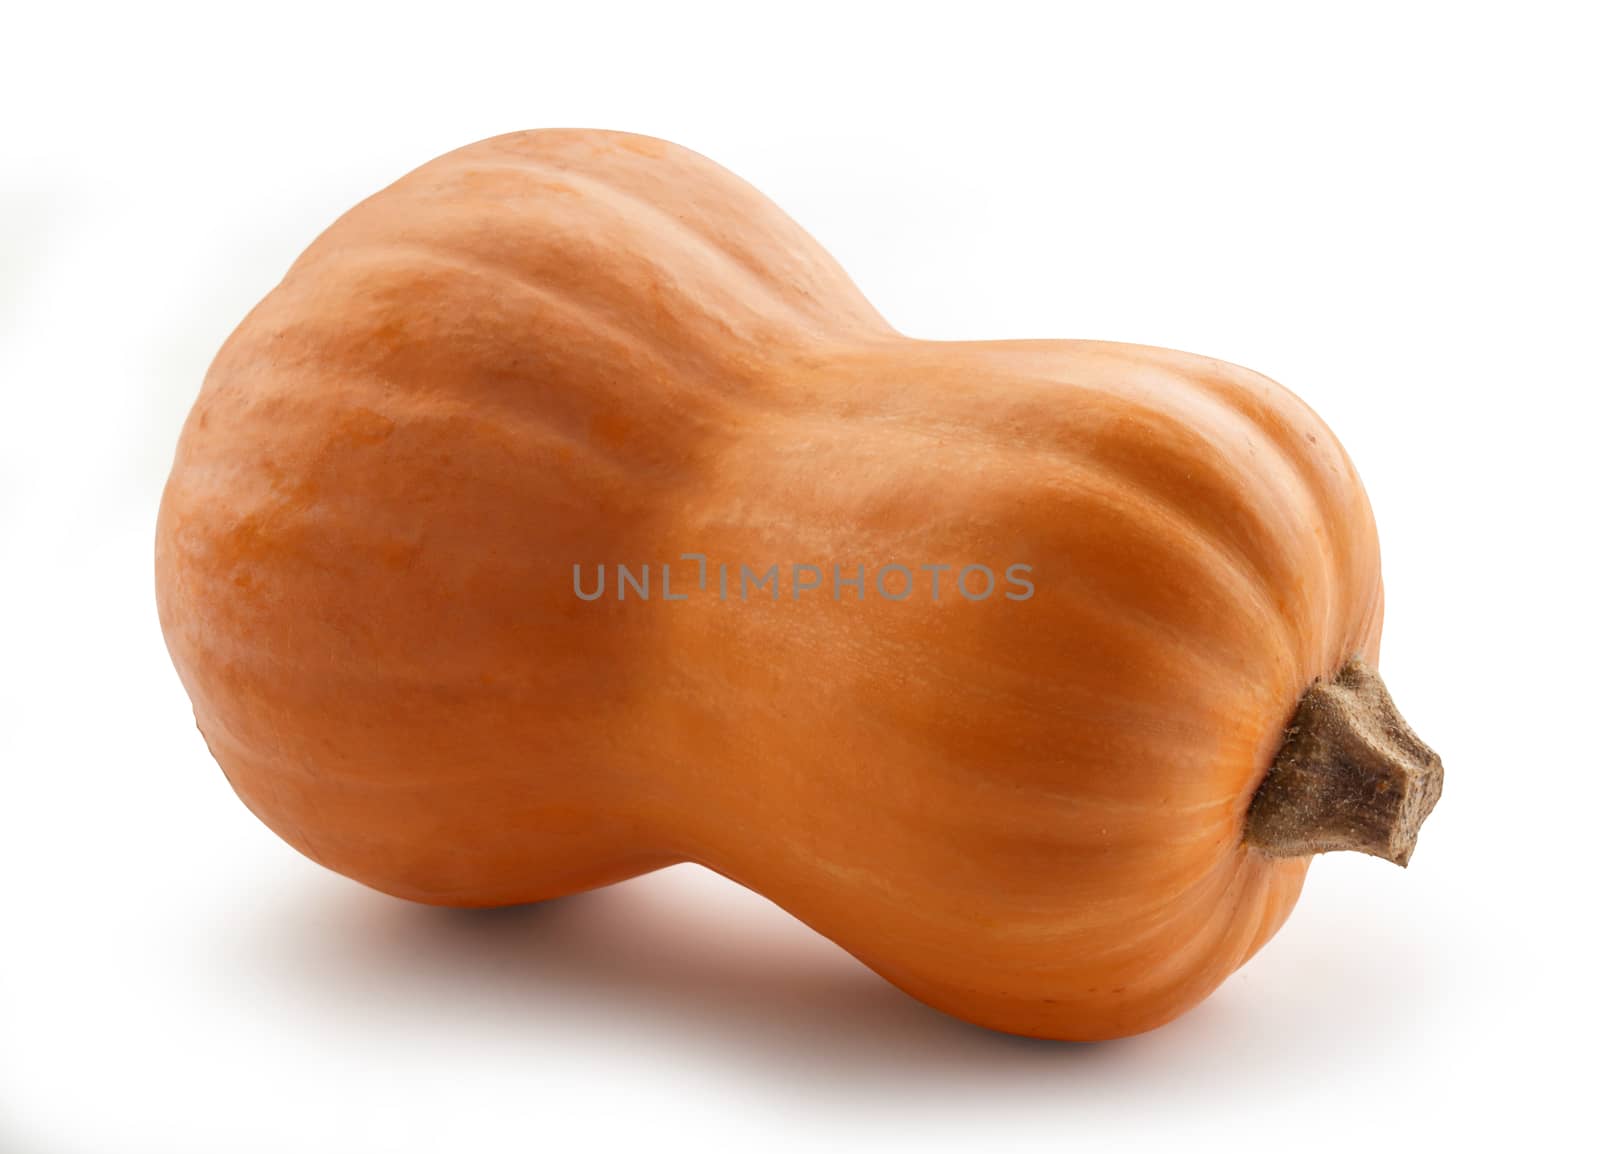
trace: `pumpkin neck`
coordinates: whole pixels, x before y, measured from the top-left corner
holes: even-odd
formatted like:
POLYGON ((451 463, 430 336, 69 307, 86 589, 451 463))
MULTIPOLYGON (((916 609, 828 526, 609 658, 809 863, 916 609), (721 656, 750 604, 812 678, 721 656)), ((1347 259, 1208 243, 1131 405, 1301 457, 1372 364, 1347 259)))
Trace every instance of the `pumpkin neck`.
POLYGON ((1322 852, 1352 850, 1380 857, 1404 867, 1411 857, 1421 825, 1441 796, 1443 771, 1439 756, 1418 738, 1401 717, 1377 672, 1355 657, 1331 680, 1319 680, 1302 696, 1275 761, 1252 800, 1245 827, 1245 842, 1271 857, 1299 857, 1322 852))

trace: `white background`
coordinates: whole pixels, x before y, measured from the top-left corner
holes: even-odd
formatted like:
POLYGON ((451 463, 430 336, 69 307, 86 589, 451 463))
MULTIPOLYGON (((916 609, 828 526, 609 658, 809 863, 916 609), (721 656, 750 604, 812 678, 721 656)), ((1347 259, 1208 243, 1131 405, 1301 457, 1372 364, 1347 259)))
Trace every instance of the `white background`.
POLYGON ((9 16, 0 71, 4 137, 0 248, 0 1145, 3 1154, 336 1154, 558 1150, 1428 1149, 1453 1140, 1550 1138, 1589 1117, 1595 1020, 1593 935, 1596 317, 1595 36, 1578 5, 1066 6, 655 8, 653 13, 528 3, 496 8, 454 2, 422 8, 259 5, 173 11, 38 4, 9 16), (235 801, 198 738, 157 629, 150 568, 154 511, 180 423, 216 347, 315 233, 353 202, 439 152, 501 131, 549 125, 611 126, 664 136, 708 154, 761 187, 822 240, 903 332, 941 338, 1084 336, 1176 346, 1244 363, 1299 391, 1338 432, 1364 475, 1383 533, 1388 599, 1384 676, 1416 729, 1445 755, 1448 786, 1409 871, 1347 855, 1316 864, 1297 912, 1273 944, 1197 1011, 1152 1035, 1089 1048, 1020 1041, 970 1028, 914 1004, 762 900, 688 867, 542 908, 473 915, 407 906, 322 871, 280 844, 235 801))

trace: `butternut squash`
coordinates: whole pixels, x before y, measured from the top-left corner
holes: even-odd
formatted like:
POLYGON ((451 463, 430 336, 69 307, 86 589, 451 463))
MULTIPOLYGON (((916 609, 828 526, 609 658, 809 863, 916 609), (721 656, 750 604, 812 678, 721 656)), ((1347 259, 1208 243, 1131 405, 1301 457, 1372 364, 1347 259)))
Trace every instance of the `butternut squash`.
POLYGON ((687 860, 755 889, 930 1006, 999 1030, 1059 1039, 1102 1039, 1151 1029, 1196 1004, 1269 939, 1292 910, 1312 853, 1351 848, 1405 862, 1443 781, 1439 759, 1408 731, 1376 675, 1383 604, 1376 528, 1357 474, 1331 431, 1297 398, 1256 372, 1176 351, 1088 341, 931 342, 900 336, 808 235, 756 191, 696 153, 640 135, 562 129, 502 135, 435 159, 354 208, 317 238, 217 355, 183 431, 159 515, 155 558, 160 624, 207 744, 246 806, 291 845, 319 863, 394 896, 461 907, 540 902, 687 860))

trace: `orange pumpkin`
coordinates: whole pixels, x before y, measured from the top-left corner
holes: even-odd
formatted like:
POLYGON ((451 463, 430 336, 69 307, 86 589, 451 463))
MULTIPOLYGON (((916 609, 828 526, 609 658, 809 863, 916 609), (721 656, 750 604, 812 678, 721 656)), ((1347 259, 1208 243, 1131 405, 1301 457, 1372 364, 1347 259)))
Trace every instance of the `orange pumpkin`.
POLYGON ((489 139, 434 160, 357 206, 321 235, 222 347, 184 429, 158 521, 156 567, 160 622, 207 743, 243 801, 289 844, 329 868, 404 899, 467 907, 541 901, 689 860, 763 893, 916 998, 973 1022, 1026 1035, 1095 1040, 1150 1029, 1194 1005, 1274 934, 1296 902, 1311 852, 1354 847, 1403 861, 1440 788, 1439 760, 1400 721, 1375 675, 1382 605, 1375 525, 1357 475, 1334 436, 1303 403, 1263 376, 1214 360, 1160 349, 1080 341, 928 342, 895 333, 815 242, 756 191, 697 154, 652 138, 596 131, 534 131, 489 139))

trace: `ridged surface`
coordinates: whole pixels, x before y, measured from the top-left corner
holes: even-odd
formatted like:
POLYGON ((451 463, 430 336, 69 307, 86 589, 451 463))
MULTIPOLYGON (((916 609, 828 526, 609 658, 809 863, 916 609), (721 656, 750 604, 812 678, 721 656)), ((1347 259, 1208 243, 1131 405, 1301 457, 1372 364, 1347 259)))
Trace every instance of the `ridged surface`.
MULTIPOLYGON (((539 900, 692 859, 758 890, 935 1007, 1002 1030, 1084 1040, 1147 1030, 1199 1001, 1279 928, 1298 894, 1307 862, 1266 860, 1241 845, 1243 818, 1301 692, 1356 654, 1375 664, 1382 606, 1376 537, 1361 485, 1333 436, 1305 406, 1263 376, 1170 350, 1085 342, 931 343, 896 335, 814 242, 759 194, 699 156, 656 140, 604 132, 551 131, 499 137, 439 158, 360 205, 321 236, 220 351, 183 434, 157 527, 157 587, 163 630, 211 750, 251 810, 304 854, 377 888, 420 901, 479 906, 539 900), (733 565, 1030 564, 1030 600, 850 599, 581 601, 572 592, 572 565, 659 564, 694 551, 733 565)), ((675 590, 695 572, 675 563, 675 590)))

